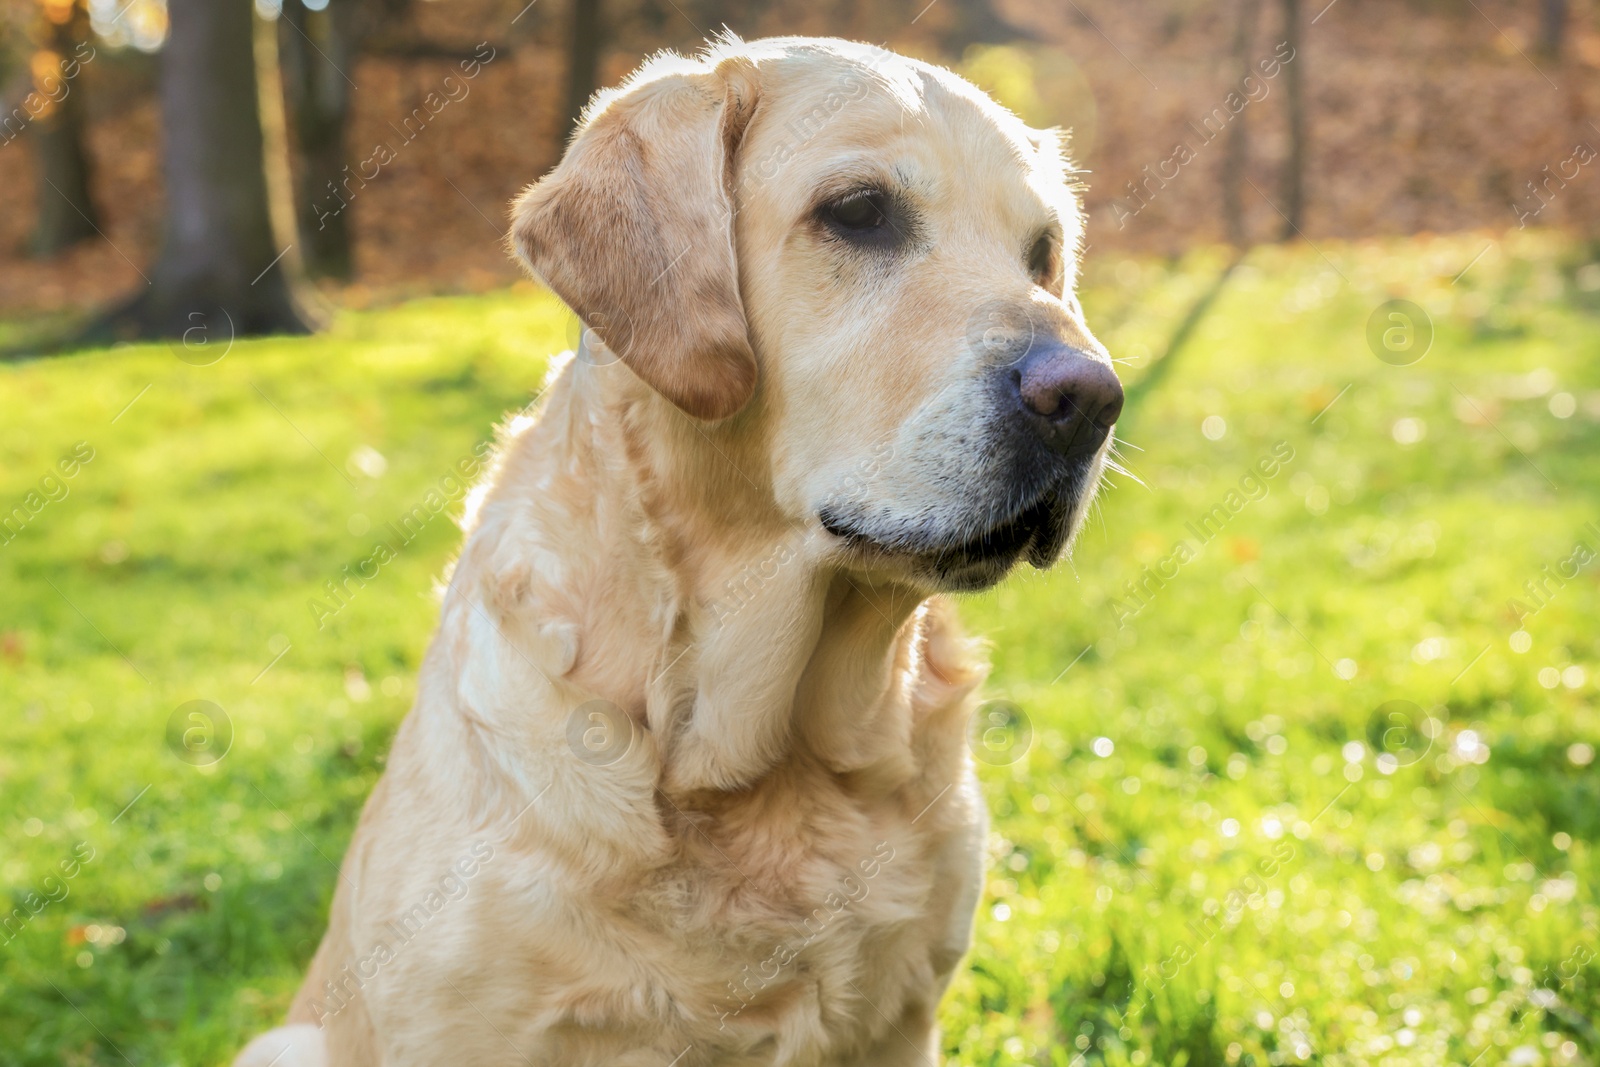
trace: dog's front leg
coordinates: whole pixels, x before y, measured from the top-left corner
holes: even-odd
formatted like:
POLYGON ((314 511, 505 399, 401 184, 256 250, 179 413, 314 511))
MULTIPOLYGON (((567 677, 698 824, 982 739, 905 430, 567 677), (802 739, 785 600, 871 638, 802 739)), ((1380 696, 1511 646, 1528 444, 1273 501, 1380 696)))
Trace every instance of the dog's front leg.
MULTIPOLYGON (((683 673, 693 680, 692 710, 679 718, 668 714, 670 739, 664 773, 665 785, 676 792, 700 789, 732 790, 748 785, 766 773, 788 750, 796 685, 816 645, 821 627, 826 580, 801 558, 784 565, 735 611, 697 609, 689 628, 699 656, 683 673)), ((670 677, 661 679, 651 700, 685 701, 684 686, 670 677)))
POLYGON ((890 1031, 857 1057, 841 1061, 837 1067, 938 1067, 942 1064, 941 1033, 931 1009, 925 1005, 920 1004, 907 1007, 890 1031))

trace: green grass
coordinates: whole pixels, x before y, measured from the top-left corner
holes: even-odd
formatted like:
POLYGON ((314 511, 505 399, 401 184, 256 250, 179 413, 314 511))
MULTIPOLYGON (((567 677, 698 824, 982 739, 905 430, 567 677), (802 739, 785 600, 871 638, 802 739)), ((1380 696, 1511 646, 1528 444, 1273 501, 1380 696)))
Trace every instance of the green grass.
MULTIPOLYGON (((1595 884, 1600 785, 1587 754, 1600 745, 1600 559, 1518 623, 1524 583, 1600 538, 1600 277, 1579 249, 1542 237, 1498 242, 1455 284, 1485 238, 1257 251, 1158 387, 1125 422, 1129 464, 1145 484, 1118 477, 1083 533, 1074 563, 964 601, 963 615, 995 643, 991 694, 1018 708, 979 744, 995 823, 977 946, 943 1010, 950 1061, 961 1064, 1588 1064, 1600 1061, 1600 938, 1595 884), (1406 368, 1379 362, 1364 341, 1368 315, 1393 296, 1427 307, 1438 331, 1426 359, 1406 368), (1145 578, 1273 450, 1293 457, 1234 499, 1238 513, 1163 585, 1145 578)), ((547 353, 566 347, 567 319, 551 299, 523 289, 349 314, 319 338, 239 343, 216 365, 191 367, 157 345, 0 368, 0 512, 20 503, 82 441, 94 454, 0 553, 0 883, 16 908, 62 892, 0 948, 0 1063, 217 1064, 282 1014, 321 932, 338 861, 408 699, 435 613, 432 587, 458 540, 444 515, 320 630, 308 600, 371 550, 365 531, 408 511, 538 386, 547 353), (167 745, 169 719, 193 699, 220 705, 231 724, 231 750, 211 766, 179 762, 167 745)), ((1085 296, 1091 320, 1134 379, 1222 259, 1200 252, 1182 262, 1092 260, 1085 296)))

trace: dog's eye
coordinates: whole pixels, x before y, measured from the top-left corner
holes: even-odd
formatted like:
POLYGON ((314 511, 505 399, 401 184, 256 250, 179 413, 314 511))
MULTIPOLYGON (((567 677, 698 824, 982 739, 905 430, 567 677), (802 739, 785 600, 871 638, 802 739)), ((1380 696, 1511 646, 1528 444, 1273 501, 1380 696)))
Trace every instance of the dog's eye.
POLYGON ((838 230, 847 234, 870 234, 888 226, 888 203, 883 193, 874 191, 862 191, 833 202, 825 207, 824 216, 838 230))
POLYGON ((1030 274, 1040 286, 1048 286, 1055 274, 1053 253, 1054 247, 1050 234, 1043 234, 1034 243, 1028 254, 1027 265, 1030 274))

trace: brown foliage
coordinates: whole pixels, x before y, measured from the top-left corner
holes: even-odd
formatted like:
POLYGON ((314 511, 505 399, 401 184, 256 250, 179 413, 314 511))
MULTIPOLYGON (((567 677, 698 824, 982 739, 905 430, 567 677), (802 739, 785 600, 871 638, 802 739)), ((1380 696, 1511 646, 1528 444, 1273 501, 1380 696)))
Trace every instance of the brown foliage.
MULTIPOLYGON (((1600 41, 1595 0, 1572 0, 1559 60, 1538 51, 1538 6, 1502 0, 1400 4, 1376 0, 1306 0, 1303 55, 1310 130, 1305 232, 1311 239, 1518 226, 1514 203, 1537 209, 1531 181, 1549 203, 1530 223, 1595 229, 1600 216, 1600 161, 1580 167, 1576 177, 1551 183, 1580 141, 1600 150, 1600 41)), ((336 290, 342 300, 500 285, 518 276, 502 242, 510 198, 556 161, 565 136, 565 4, 549 0, 444 0, 426 5, 347 72, 357 85, 349 152, 354 169, 386 144, 394 155, 348 199, 356 240, 356 282, 336 290), (449 76, 468 87, 409 136, 404 122, 449 76), (463 81, 458 63, 482 40, 496 50, 477 77, 463 81)), ((1221 178, 1226 153, 1222 139, 1206 144, 1189 125, 1223 104, 1234 80, 1232 5, 1164 0, 1084 0, 1060 5, 1001 0, 1002 14, 1035 38, 1018 46, 1041 75, 1076 66, 1092 92, 1093 138, 1084 151, 1092 246, 1163 252, 1224 237, 1221 178), (1163 184, 1147 183, 1147 204, 1118 226, 1117 200, 1131 205, 1127 185, 1171 156, 1184 140, 1195 157, 1163 184)), ((106 237, 44 264, 20 260, 37 197, 27 136, 0 147, 0 185, 12 210, 0 214, 0 311, 94 306, 136 286, 160 232, 159 120, 151 94, 104 100, 117 71, 108 63, 92 65, 83 75, 92 108, 89 142, 106 237)), ((945 3, 777 0, 751 5, 615 0, 606 6, 611 39, 600 81, 611 84, 659 46, 690 47, 725 19, 740 33, 831 33, 876 41, 933 59, 955 16, 945 3)), ((1279 175, 1286 144, 1281 76, 1244 110, 1251 131, 1243 197, 1246 231, 1257 241, 1278 236, 1279 175)), ((1265 5, 1254 51, 1265 57, 1282 38, 1277 5, 1265 5)))

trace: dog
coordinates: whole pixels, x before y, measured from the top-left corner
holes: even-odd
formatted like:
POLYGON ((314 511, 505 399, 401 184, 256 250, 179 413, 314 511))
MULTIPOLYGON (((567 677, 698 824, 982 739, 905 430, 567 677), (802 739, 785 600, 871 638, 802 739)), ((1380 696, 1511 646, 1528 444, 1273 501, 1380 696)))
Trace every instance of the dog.
POLYGON ((284 1026, 255 1039, 238 1067, 494 1064, 629 1067, 938 1063, 937 1004, 971 941, 988 825, 966 738, 973 694, 987 670, 942 593, 988 588, 1023 561, 1042 570, 1062 556, 1102 476, 1123 392, 1073 293, 1083 226, 1077 184, 1058 134, 1033 130, 953 73, 876 48, 827 38, 721 39, 693 58, 662 54, 592 102, 560 164, 513 204, 512 249, 586 325, 578 350, 555 366, 536 412, 504 426, 487 482, 474 493, 416 696, 344 860, 324 938, 284 1026))

